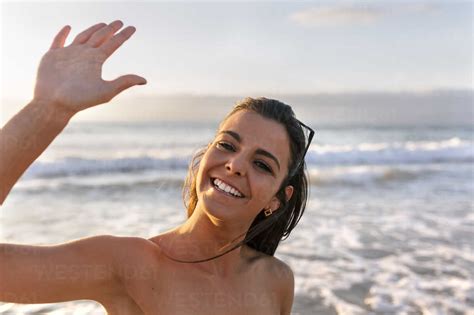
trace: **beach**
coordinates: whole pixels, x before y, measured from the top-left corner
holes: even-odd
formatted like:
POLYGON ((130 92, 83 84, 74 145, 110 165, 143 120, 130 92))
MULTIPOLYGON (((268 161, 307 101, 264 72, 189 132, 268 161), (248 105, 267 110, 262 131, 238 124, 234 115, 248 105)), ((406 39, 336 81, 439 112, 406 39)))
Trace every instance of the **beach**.
MULTIPOLYGON (((315 126, 316 137, 308 152, 307 160, 310 179, 310 196, 307 208, 300 222, 288 239, 280 244, 275 256, 290 265, 295 275, 295 297, 292 315, 329 314, 474 314, 474 218, 472 197, 474 192, 474 146, 472 126, 336 126, 315 126)), ((181 189, 192 154, 210 141, 217 127, 217 123, 168 121, 164 122, 77 122, 73 121, 38 160, 29 169, 14 188, 0 212, 0 241, 31 244, 53 244, 99 234, 151 237, 182 223, 186 218, 181 189)), ((0 314, 104 314, 102 307, 94 302, 81 301, 39 305, 0 304, 0 314)))
MULTIPOLYGON (((193 155, 212 141, 220 123, 236 103, 247 97, 276 99, 291 106, 299 120, 316 131, 305 157, 310 188, 305 212, 290 236, 279 244, 275 256, 293 269, 295 281, 292 315, 474 315, 474 178, 473 1, 153 1, 0 1, 0 65, 0 122, 5 134, 4 148, 42 148, 64 119, 75 113, 66 127, 19 179, 0 208, 0 243, 52 245, 98 235, 134 236, 149 239, 183 224, 188 216, 181 192, 193 155)), ((73 301, 62 303, 27 305, 0 302, 0 314, 105 315, 104 307, 94 301, 73 301)), ((248 181, 249 204, 259 203, 267 188, 260 179, 248 181)), ((19 150, 2 166, 11 171, 29 157, 19 150)), ((243 306, 247 292, 243 290, 227 298, 243 306)), ((245 124, 242 144, 252 131, 253 125, 245 124)), ((47 265, 63 274, 60 263, 47 265)), ((166 294, 184 294, 167 286, 166 294)), ((211 162, 207 177, 216 176, 211 162)), ((229 309, 242 312, 236 305, 225 305, 229 309)), ((199 286, 204 296, 210 292, 199 286)))

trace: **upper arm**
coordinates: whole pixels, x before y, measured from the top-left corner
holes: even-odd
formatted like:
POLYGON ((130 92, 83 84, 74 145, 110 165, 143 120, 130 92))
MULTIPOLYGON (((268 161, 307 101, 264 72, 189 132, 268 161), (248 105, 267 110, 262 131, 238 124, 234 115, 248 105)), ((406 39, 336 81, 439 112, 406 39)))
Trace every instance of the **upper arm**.
POLYGON ((116 272, 116 266, 118 243, 118 238, 110 236, 96 236, 53 246, 36 246, 9 244, 0 244, 0 301, 23 303, 47 303, 83 299, 99 300, 103 294, 115 294, 120 287, 120 280, 116 272))

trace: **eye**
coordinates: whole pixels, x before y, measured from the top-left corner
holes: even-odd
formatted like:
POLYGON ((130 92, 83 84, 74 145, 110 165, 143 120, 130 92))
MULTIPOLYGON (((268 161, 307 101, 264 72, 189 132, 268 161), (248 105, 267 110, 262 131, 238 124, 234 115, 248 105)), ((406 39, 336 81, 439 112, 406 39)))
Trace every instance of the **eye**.
POLYGON ((217 141, 216 147, 220 149, 222 149, 226 151, 230 151, 234 152, 235 150, 234 146, 232 144, 222 141, 218 142, 217 141))
POLYGON ((269 173, 273 173, 272 169, 265 163, 259 160, 257 160, 256 162, 255 160, 255 165, 256 165, 261 169, 269 173))

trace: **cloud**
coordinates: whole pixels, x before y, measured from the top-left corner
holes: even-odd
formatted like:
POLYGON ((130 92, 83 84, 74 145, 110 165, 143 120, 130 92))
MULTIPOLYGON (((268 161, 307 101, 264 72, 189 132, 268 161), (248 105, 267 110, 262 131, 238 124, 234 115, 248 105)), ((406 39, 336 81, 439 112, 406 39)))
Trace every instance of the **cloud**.
POLYGON ((316 27, 333 26, 357 24, 366 24, 371 23, 380 17, 381 13, 377 10, 372 8, 342 7, 319 7, 315 8, 311 8, 291 14, 289 19, 300 25, 307 27, 316 27))
POLYGON ((426 13, 436 11, 436 6, 428 4, 401 4, 397 5, 389 4, 382 5, 361 5, 357 6, 353 5, 327 6, 314 7, 293 13, 289 17, 290 20, 304 27, 316 28, 319 27, 327 27, 351 25, 363 25, 372 24, 385 17, 404 14, 416 13, 426 13))

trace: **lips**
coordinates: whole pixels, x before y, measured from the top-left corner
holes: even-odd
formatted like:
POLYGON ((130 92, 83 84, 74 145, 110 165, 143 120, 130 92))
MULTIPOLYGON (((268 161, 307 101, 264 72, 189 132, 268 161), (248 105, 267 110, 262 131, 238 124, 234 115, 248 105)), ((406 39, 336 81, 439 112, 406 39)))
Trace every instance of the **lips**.
POLYGON ((213 187, 221 192, 222 192, 235 198, 244 198, 245 196, 241 191, 234 186, 224 181, 219 178, 215 178, 211 177, 210 180, 213 187))

